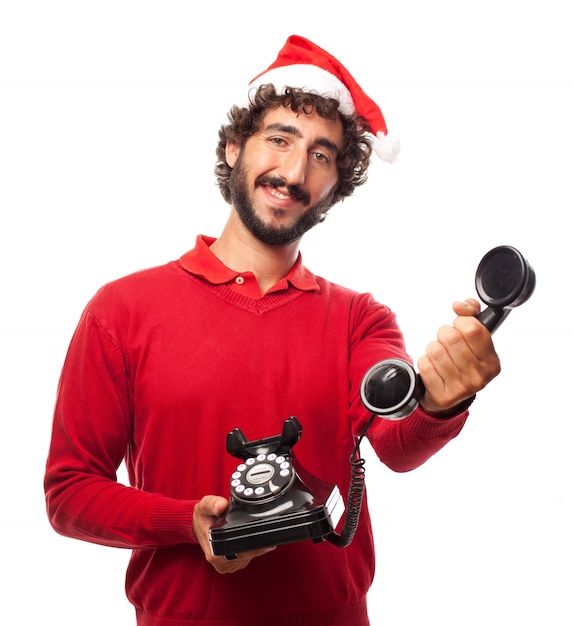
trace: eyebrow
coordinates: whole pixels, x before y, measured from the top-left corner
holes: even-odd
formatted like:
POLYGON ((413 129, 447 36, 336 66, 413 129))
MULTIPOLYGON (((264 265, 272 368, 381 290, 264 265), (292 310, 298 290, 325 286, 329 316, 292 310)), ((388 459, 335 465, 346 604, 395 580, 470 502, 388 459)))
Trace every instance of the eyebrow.
MULTIPOLYGON (((301 139, 303 136, 299 129, 295 126, 278 123, 271 123, 263 130, 268 131, 277 131, 292 135, 301 139)), ((341 151, 335 143, 325 137, 318 137, 314 143, 319 146, 321 146, 336 155, 341 151)))

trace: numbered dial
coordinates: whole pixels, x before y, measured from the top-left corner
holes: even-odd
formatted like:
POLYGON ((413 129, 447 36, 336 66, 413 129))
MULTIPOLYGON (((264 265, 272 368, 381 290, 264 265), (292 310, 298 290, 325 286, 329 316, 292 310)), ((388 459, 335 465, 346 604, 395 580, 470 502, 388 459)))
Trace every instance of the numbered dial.
POLYGON ((290 486, 294 480, 295 474, 290 457, 272 453, 267 455, 261 454, 256 457, 251 457, 239 465, 231 478, 231 491, 234 497, 241 501, 250 503, 261 502, 272 499, 290 486))

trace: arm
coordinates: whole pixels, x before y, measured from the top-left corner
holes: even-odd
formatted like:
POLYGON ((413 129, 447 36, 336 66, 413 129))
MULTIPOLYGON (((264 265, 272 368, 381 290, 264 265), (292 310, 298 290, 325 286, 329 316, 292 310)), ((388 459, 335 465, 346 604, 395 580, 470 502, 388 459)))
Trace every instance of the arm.
MULTIPOLYGON (((467 408, 478 390, 483 388, 499 371, 499 360, 494 350, 489 331, 473 316, 480 310, 476 300, 454 304, 454 309, 458 315, 452 326, 445 326, 440 329, 437 339, 429 345, 427 354, 420 359, 420 370, 422 379, 426 386, 425 393, 417 409, 406 419, 395 421, 376 419, 368 432, 368 437, 379 457, 389 468, 400 472, 409 471, 421 465, 460 432, 468 416, 467 408)), ((380 317, 380 309, 371 304, 362 317, 360 342, 353 358, 359 363, 360 381, 365 372, 364 368, 376 362, 395 357, 410 361, 406 353, 393 316, 380 317), (372 314, 378 316, 378 321, 372 321, 372 314)), ((354 391, 352 399, 353 414, 360 403, 354 391)), ((365 417, 356 421, 359 427, 363 427, 365 417)), ((359 384, 358 379, 353 377, 354 385, 359 384)))
POLYGON ((62 535, 103 545, 125 548, 144 548, 167 547, 183 543, 198 543, 208 561, 218 573, 230 573, 246 567, 253 558, 268 553, 270 549, 258 550, 240 554, 235 561, 213 556, 210 549, 208 532, 213 523, 225 512, 228 503, 225 498, 213 495, 205 496, 198 501, 177 499, 118 484, 116 469, 132 446, 132 402, 130 368, 117 343, 88 310, 82 317, 71 343, 61 376, 54 416, 53 431, 45 477, 45 487, 48 516, 53 528, 62 535))
POLYGON ((176 499, 122 485, 117 482, 116 471, 131 444, 132 417, 131 383, 127 364, 116 342, 101 326, 92 314, 86 309, 72 339, 61 375, 54 414, 52 435, 45 475, 45 488, 48 517, 54 529, 60 534, 96 543, 125 548, 141 548, 174 545, 178 543, 196 541, 192 528, 192 518, 195 502, 176 499))

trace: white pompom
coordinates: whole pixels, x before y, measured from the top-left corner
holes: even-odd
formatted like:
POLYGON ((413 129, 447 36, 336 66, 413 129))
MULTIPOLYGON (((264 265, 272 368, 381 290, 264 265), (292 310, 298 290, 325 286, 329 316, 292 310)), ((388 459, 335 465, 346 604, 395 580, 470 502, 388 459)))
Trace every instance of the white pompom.
POLYGON ((380 130, 374 138, 373 147, 379 158, 388 163, 393 163, 397 158, 401 148, 399 140, 395 137, 390 135, 385 135, 380 130))

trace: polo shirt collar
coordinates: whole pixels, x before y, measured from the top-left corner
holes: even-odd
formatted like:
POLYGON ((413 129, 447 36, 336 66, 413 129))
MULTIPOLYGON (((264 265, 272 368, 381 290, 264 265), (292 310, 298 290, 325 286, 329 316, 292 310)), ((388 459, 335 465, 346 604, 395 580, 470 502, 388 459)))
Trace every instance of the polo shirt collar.
MULTIPOLYGON (((196 244, 194 248, 180 257, 180 262, 183 268, 191 273, 200 277, 213 284, 233 283, 242 273, 229 268, 210 250, 210 245, 217 239, 203 235, 197 235, 196 244)), ((320 289, 315 277, 310 271, 303 266, 300 252, 297 260, 285 278, 278 282, 269 292, 287 288, 289 284, 302 291, 311 291, 320 289)))

